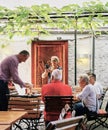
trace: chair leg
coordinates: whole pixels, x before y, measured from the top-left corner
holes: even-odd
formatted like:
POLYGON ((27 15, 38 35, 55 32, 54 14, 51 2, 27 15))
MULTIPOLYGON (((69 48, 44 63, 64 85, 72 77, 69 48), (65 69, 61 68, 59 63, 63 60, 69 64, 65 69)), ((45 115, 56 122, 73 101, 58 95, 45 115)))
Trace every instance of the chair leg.
POLYGON ((97 121, 97 123, 101 125, 106 128, 108 128, 108 123, 106 123, 107 119, 108 118, 106 118, 102 120, 102 118, 98 118, 97 121))
POLYGON ((93 130, 99 127, 100 126, 104 126, 102 127, 108 128, 108 123, 106 123, 107 119, 108 118, 104 118, 104 119, 99 117, 92 123, 91 123, 88 129, 89 130, 93 130))

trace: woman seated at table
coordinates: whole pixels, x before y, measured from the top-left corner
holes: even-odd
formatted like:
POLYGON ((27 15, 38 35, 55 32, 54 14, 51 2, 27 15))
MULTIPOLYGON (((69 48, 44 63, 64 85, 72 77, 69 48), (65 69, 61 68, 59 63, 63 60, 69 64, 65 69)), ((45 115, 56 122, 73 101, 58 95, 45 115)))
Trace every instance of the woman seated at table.
POLYGON ((76 103, 74 104, 73 108, 76 112, 75 116, 78 116, 86 114, 89 112, 95 112, 97 111, 96 108, 97 110, 96 103, 97 105, 96 100, 96 95, 92 85, 90 83, 89 85, 89 80, 87 75, 81 75, 79 79, 79 85, 82 89, 83 90, 79 93, 75 95, 74 94, 74 98, 81 101, 82 102, 76 103))

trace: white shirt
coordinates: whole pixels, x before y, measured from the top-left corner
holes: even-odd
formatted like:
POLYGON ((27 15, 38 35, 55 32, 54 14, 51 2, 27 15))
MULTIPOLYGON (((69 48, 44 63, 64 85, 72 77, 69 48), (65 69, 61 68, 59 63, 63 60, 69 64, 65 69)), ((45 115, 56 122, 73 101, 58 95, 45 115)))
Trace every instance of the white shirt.
POLYGON ((102 95, 103 93, 103 88, 101 84, 96 81, 93 86, 94 86, 95 93, 99 95, 102 95))
POLYGON ((85 86, 82 91, 78 94, 77 95, 78 98, 83 101, 83 102, 87 108, 91 111, 96 111, 97 109, 97 105, 96 96, 95 92, 93 88, 94 86, 90 84, 89 84, 85 86))
POLYGON ((94 90, 96 94, 98 101, 97 99, 98 103, 98 107, 97 108, 99 109, 102 102, 102 100, 99 100, 101 97, 103 93, 103 88, 100 83, 99 83, 96 81, 93 86, 94 88, 94 90))

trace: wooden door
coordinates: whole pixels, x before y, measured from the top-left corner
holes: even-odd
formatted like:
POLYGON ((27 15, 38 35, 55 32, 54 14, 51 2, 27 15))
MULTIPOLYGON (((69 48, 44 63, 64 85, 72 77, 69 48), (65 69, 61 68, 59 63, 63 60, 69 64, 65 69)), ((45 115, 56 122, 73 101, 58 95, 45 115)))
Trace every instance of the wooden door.
POLYGON ((32 60, 32 83, 33 83, 35 87, 42 87, 42 80, 41 76, 44 71, 45 67, 45 63, 46 64, 49 59, 50 61, 51 56, 58 56, 60 60, 60 66, 62 67, 63 71, 63 81, 64 83, 68 83, 68 41, 64 41, 60 40, 61 41, 56 40, 58 41, 32 41, 32 46, 31 50, 32 60))

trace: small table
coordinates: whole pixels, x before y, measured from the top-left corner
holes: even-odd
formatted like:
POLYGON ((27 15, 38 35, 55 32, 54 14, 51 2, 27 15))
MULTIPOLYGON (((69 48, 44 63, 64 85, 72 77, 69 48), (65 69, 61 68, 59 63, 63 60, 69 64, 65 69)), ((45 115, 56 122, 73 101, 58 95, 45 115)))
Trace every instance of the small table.
POLYGON ((19 111, 0 111, 0 125, 10 125, 14 124, 17 120, 21 119, 23 116, 27 114, 27 112, 19 111))
POLYGON ((0 125, 0 130, 10 130, 10 125, 0 125))

